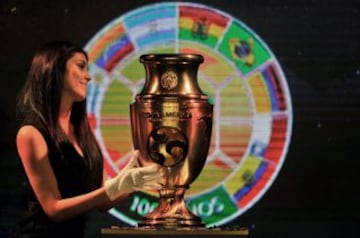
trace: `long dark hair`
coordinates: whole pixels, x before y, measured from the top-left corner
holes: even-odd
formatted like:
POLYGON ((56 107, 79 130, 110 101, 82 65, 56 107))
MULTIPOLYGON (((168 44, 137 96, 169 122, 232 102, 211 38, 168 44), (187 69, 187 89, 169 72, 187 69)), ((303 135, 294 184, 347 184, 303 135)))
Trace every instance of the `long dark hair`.
MULTIPOLYGON (((64 139, 64 135, 58 123, 58 119, 61 99, 61 92, 63 88, 66 69, 66 62, 76 53, 82 53, 88 59, 87 53, 79 46, 70 42, 58 41, 46 44, 36 52, 32 60, 31 66, 29 71, 25 85, 18 98, 18 115, 30 112, 37 115, 46 127, 47 130, 54 140, 57 145, 64 139)), ((100 186, 102 182, 103 166, 102 167, 103 160, 101 151, 93 134, 87 118, 86 105, 86 100, 79 102, 73 102, 70 120, 73 126, 76 139, 88 163, 90 169, 87 181, 92 181, 87 187, 90 190, 100 186)))

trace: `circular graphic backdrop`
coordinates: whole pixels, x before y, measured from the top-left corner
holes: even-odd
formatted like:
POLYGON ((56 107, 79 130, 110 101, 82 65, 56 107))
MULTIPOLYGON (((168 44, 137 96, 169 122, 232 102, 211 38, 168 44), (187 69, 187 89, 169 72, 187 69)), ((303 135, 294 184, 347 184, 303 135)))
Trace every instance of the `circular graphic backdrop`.
MULTIPOLYGON (((285 76, 273 53, 259 36, 242 22, 223 12, 204 5, 172 2, 148 5, 129 12, 115 19, 102 28, 87 44, 85 48, 89 55, 90 70, 93 79, 89 85, 87 103, 89 118, 104 155, 105 165, 105 172, 108 178, 115 176, 126 164, 132 152, 132 141, 130 127, 129 105, 143 86, 145 74, 143 66, 139 61, 140 55, 150 53, 194 53, 203 55, 205 60, 200 66, 198 75, 200 87, 209 97, 214 106, 214 118, 212 140, 205 167, 186 194, 186 201, 189 208, 209 226, 224 224, 239 216, 256 203, 272 184, 284 161, 290 139, 292 124, 292 112, 290 95, 285 76)), ((110 211, 111 214, 127 224, 134 225, 144 216, 157 206, 157 195, 145 192, 136 192, 110 211)))

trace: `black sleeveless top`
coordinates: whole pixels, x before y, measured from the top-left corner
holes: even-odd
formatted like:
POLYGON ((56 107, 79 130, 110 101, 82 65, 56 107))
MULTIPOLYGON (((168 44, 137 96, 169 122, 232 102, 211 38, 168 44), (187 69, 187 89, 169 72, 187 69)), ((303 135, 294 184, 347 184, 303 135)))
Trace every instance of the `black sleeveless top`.
MULTIPOLYGON (((59 190, 62 198, 67 198, 79 195, 88 192, 86 186, 86 181, 88 170, 87 160, 82 157, 71 143, 66 141, 61 142, 58 147, 56 145, 47 130, 35 114, 31 113, 25 117, 25 119, 21 125, 31 125, 38 129, 44 138, 48 147, 48 157, 57 180, 59 190)), ((24 216, 14 228, 11 234, 11 237, 31 238, 40 237, 78 237, 76 238, 83 237, 85 226, 85 215, 80 215, 59 223, 56 223, 50 220, 45 213, 39 203, 27 179, 26 184, 28 195, 28 206, 24 216)))

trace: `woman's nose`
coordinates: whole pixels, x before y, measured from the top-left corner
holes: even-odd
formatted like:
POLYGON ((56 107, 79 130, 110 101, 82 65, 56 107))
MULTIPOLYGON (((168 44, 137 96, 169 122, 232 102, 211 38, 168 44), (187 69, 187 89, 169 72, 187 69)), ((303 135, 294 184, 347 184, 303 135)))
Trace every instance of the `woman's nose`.
POLYGON ((92 80, 91 79, 91 76, 88 70, 85 75, 85 79, 88 81, 92 80))

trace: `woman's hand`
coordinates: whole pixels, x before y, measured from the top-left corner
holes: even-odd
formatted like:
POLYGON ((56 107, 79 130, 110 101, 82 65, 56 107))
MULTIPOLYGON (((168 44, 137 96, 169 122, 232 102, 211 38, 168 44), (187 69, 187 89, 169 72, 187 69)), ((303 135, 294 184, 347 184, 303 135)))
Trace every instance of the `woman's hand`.
POLYGON ((125 194, 140 190, 149 190, 160 189, 164 183, 164 173, 159 165, 155 165, 144 167, 139 167, 138 157, 139 155, 138 151, 135 151, 132 157, 129 161, 127 165, 117 176, 105 182, 105 189, 106 193, 111 201, 115 200, 122 195, 125 194))

